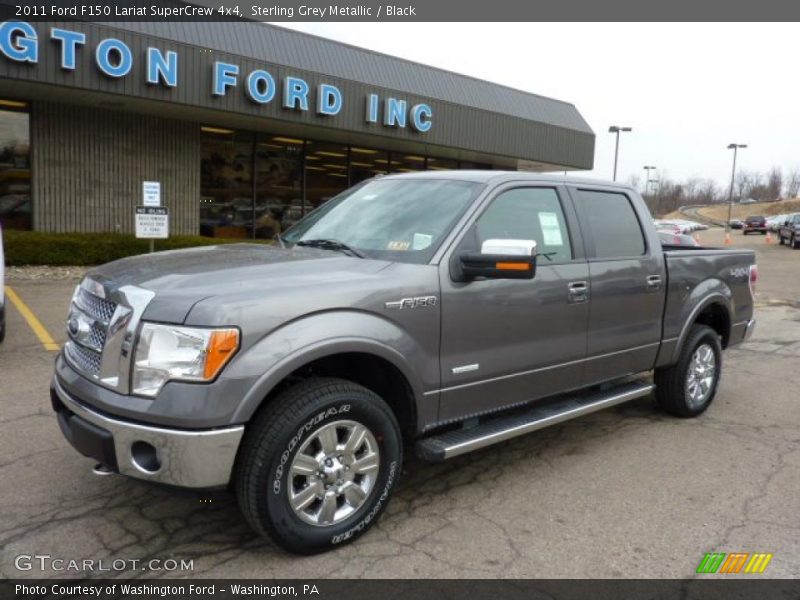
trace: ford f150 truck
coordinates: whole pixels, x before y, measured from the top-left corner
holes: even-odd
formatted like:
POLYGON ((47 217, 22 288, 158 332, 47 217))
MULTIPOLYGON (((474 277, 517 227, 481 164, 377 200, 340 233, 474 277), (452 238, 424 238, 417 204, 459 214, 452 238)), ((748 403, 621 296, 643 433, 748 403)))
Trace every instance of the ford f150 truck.
POLYGON ((68 341, 56 359, 51 398, 63 434, 78 451, 100 462, 95 469, 188 488, 231 487, 249 524, 288 550, 313 554, 353 540, 373 524, 385 508, 401 473, 404 442, 414 443, 419 456, 436 462, 652 393, 663 410, 683 418, 701 415, 713 400, 721 377, 722 349, 742 342, 753 332, 754 288, 757 275, 753 251, 662 245, 643 200, 634 189, 622 185, 511 172, 430 172, 373 178, 335 197, 282 234, 274 245, 238 244, 159 253, 115 261, 90 271, 75 291, 68 319, 68 341))

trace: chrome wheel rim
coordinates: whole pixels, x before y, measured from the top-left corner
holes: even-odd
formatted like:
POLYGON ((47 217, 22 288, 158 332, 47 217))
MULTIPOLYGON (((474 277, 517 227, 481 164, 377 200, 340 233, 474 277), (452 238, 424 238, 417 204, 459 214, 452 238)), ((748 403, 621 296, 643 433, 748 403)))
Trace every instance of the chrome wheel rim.
POLYGON ((701 344, 694 352, 689 364, 686 380, 686 391, 689 402, 693 407, 698 407, 705 403, 710 395, 716 375, 716 358, 713 350, 709 344, 701 344))
POLYGON ((375 437, 367 427, 355 421, 342 420, 327 424, 312 432, 296 453, 290 465, 288 492, 289 503, 296 516, 305 522, 317 526, 329 526, 337 524, 348 518, 363 506, 374 489, 380 466, 380 451, 375 437))

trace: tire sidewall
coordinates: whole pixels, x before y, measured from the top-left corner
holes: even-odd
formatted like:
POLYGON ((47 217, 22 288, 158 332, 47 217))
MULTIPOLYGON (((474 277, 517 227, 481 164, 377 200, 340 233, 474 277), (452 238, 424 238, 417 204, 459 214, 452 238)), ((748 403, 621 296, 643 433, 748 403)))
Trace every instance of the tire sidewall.
POLYGON ((722 350, 717 333, 707 327, 703 327, 692 336, 687 345, 687 351, 681 360, 681 368, 679 369, 681 389, 685 411, 688 416, 695 416, 701 414, 709 407, 715 396, 720 382, 722 370, 722 350), (712 349, 715 359, 715 371, 714 378, 709 395, 702 405, 696 407, 691 403, 686 386, 687 373, 694 353, 703 344, 708 344, 712 349))
POLYGON ((385 509, 399 475, 402 462, 402 446, 399 429, 395 419, 381 399, 366 391, 359 393, 338 393, 326 395, 323 401, 311 405, 301 412, 291 429, 280 435, 267 465, 259 474, 258 488, 264 492, 259 501, 259 510, 266 513, 277 537, 294 551, 308 553, 323 551, 353 540, 369 528, 385 509), (355 421, 367 427, 375 436, 380 453, 380 466, 377 479, 368 499, 355 513, 340 523, 330 526, 314 526, 303 521, 294 512, 289 503, 287 488, 290 484, 290 464, 304 442, 320 427, 339 420, 355 421))

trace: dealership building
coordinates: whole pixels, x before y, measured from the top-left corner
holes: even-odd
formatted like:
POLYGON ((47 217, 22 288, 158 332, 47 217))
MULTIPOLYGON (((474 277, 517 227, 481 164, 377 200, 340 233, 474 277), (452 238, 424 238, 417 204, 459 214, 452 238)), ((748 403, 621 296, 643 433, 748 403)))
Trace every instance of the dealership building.
MULTIPOLYGON (((170 210, 170 233, 236 238, 269 237, 347 187, 380 174, 444 169, 581 170, 593 168, 594 133, 573 105, 390 56, 261 23, 169 23, 145 22, 106 24, 70 21, 48 23, 4 20, 0 24, 0 223, 6 228, 62 232, 133 231, 135 206, 142 204, 143 182, 160 182, 161 203, 170 210)), ((535 60, 507 57, 535 71, 535 60)), ((410 44, 414 38, 413 25, 408 25, 410 44)))

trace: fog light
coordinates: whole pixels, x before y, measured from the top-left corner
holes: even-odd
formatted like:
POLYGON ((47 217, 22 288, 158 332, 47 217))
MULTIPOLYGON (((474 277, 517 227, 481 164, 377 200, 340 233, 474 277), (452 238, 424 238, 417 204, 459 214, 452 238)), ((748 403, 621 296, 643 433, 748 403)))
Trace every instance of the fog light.
POLYGON ((161 464, 157 454, 156 448, 152 445, 143 441, 135 441, 131 447, 131 457, 135 466, 146 473, 155 473, 161 468, 161 464))

